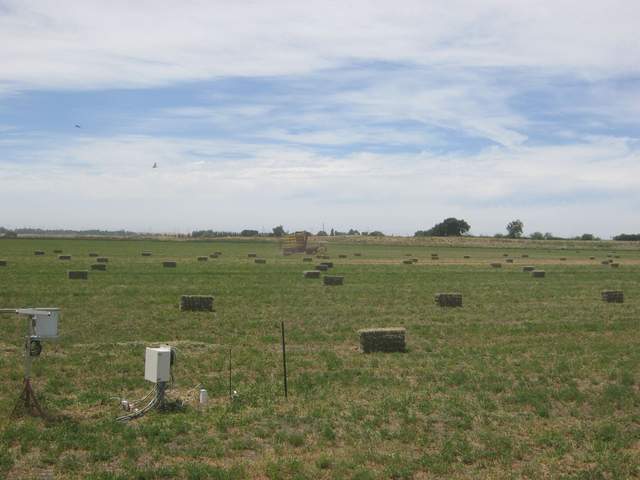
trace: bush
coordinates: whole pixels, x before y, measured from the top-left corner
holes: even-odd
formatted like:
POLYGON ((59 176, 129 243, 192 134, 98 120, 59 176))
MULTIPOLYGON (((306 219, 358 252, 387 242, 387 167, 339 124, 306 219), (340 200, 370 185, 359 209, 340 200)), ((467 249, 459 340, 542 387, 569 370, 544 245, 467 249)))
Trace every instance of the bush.
POLYGON ((619 241, 640 241, 640 234, 621 234, 614 237, 613 238, 614 240, 619 241))
POLYGON ((245 229, 240 232, 240 236, 247 237, 259 236, 259 232, 256 230, 245 229))

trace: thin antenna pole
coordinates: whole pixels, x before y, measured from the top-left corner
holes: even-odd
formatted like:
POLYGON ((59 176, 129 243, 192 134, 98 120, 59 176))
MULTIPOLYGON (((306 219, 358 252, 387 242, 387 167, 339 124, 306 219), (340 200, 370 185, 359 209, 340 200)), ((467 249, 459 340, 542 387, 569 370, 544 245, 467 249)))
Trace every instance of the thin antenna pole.
POLYGON ((229 385, 229 397, 231 400, 232 396, 232 373, 231 352, 231 347, 229 348, 228 357, 228 368, 229 379, 228 377, 229 385))
POLYGON ((281 321, 281 326, 282 346, 283 368, 284 390, 285 398, 288 398, 288 391, 287 372, 286 351, 285 330, 283 321, 281 321))

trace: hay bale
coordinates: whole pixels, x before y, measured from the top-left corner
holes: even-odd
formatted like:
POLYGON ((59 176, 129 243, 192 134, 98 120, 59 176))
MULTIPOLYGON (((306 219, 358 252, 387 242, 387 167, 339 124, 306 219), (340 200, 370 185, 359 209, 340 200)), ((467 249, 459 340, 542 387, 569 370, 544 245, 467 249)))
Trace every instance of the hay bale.
POLYGON ((180 298, 180 311, 204 311, 209 312, 213 311, 213 303, 214 299, 213 296, 195 295, 182 295, 180 298))
POLYGON ((344 280, 344 276, 326 275, 323 277, 323 281, 324 285, 331 286, 338 286, 343 285, 344 280))
POLYGON ((34 255, 37 256, 41 256, 45 255, 45 252, 41 250, 36 250, 35 252, 34 250, 34 255))
POLYGON ((107 269, 107 265, 103 263, 98 263, 96 264, 92 264, 90 268, 95 271, 106 271, 107 269))
POLYGON ((342 259, 346 259, 347 257, 347 255, 343 254, 339 254, 339 256, 338 257, 342 259))
POLYGON ((145 251, 141 252, 141 254, 143 257, 150 257, 152 256, 152 252, 150 251, 145 251))
POLYGON ((91 252, 87 255, 90 257, 98 257, 99 255, 99 254, 95 252, 91 252))
POLYGON ((64 252, 60 249, 56 249, 52 251, 54 252, 52 253, 59 254, 63 253, 64 252))
POLYGON ((465 259, 469 259, 472 258, 468 255, 464 255, 463 258, 465 259))
POLYGON ((508 258, 504 261, 507 263, 513 264, 512 263, 515 261, 511 258, 508 258))
POLYGON ((88 278, 88 271, 84 270, 82 271, 68 271, 68 279, 76 279, 87 280, 88 278))
POLYGON ((319 271, 327 271, 329 267, 325 264, 319 264, 315 266, 315 269, 319 271))
POLYGON ((595 260, 595 258, 596 257, 592 256, 588 258, 591 260, 595 260))
POLYGON ((333 268, 334 265, 333 262, 321 262, 321 265, 326 265, 328 269, 333 268))
POLYGON ((197 259, 198 262, 204 262, 208 261, 208 257, 206 256, 198 256, 197 259))
POLYGON ((1 259, 0 262, 0 267, 6 267, 7 265, 7 260, 1 259))
POLYGON ((313 258, 311 257, 305 257, 301 260, 304 262, 312 262, 313 260, 313 258))
POLYGON ((546 272, 542 270, 533 270, 532 272, 531 270, 532 277, 537 278, 543 278, 546 276, 546 272))
POLYGON ((527 254, 523 254, 522 253, 521 258, 529 258, 529 255, 527 254))
POLYGON ((413 265, 414 261, 410 259, 406 259, 401 262, 404 264, 406 264, 413 265))
POLYGON ((604 302, 611 303, 624 303, 624 295, 622 291, 606 290, 601 292, 601 297, 604 302))
POLYGON ((503 257, 509 257, 509 254, 507 253, 503 253, 503 257))
POLYGON ((218 251, 214 252, 215 255, 220 256, 223 254, 221 251, 218 251))
POLYGON ((265 264, 267 263, 266 259, 259 258, 255 258, 254 261, 254 263, 259 264, 265 264))
POLYGON ((215 259, 219 257, 220 256, 216 253, 213 253, 209 255, 210 258, 215 259))
POLYGON ((322 259, 330 259, 330 256, 328 255, 318 255, 317 258, 322 259))
POLYGON ((462 293, 437 293, 435 296, 435 303, 442 307, 462 307, 462 293))
POLYGON ((71 255, 59 255, 58 258, 60 260, 71 260, 71 255))
POLYGON ((363 255, 359 252, 355 253, 354 252, 354 256, 356 257, 360 257, 363 255))
POLYGON ((609 265, 609 261, 608 260, 604 260, 600 262, 602 263, 600 264, 608 266, 609 265))
POLYGON ((416 258, 412 258, 411 260, 414 264, 419 262, 420 261, 416 258))
POLYGON ((502 266, 503 265, 499 262, 494 262, 489 264, 493 268, 501 268, 502 266))
POLYGON ((618 268, 620 267, 620 263, 616 262, 612 262, 611 264, 610 262, 610 266, 613 268, 618 268))
POLYGON ((162 264, 164 268, 176 268, 177 266, 177 262, 175 261, 163 261, 162 264))
POLYGON ((565 257, 560 257, 559 261, 560 260, 561 261, 565 261, 568 259, 565 257))
POLYGON ((311 270, 309 271, 304 271, 303 273, 303 277, 306 278, 310 278, 315 279, 320 278, 320 274, 321 272, 317 270, 311 270))
POLYGON ((255 253, 248 253, 248 258, 256 258, 257 256, 257 254, 255 253))
POLYGON ((620 257, 620 255, 614 255, 614 258, 619 259, 620 257))
POLYGON ((406 328, 373 328, 371 329, 363 329, 359 330, 360 349, 362 353, 385 352, 406 352, 406 346, 405 340, 406 332, 406 328))
POLYGON ((523 266, 522 271, 525 272, 531 272, 535 270, 535 266, 523 266))
POLYGON ((108 263, 109 261, 110 260, 106 257, 98 257, 97 259, 96 257, 96 262, 101 263, 108 263))
POLYGON ((613 254, 607 254, 608 259, 609 258, 612 258, 613 256, 613 254))

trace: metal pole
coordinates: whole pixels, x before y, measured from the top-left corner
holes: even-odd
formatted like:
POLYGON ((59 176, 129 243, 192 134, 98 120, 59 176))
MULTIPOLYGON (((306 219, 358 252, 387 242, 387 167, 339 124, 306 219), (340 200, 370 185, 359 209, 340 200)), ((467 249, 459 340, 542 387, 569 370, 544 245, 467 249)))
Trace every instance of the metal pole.
POLYGON ((228 363, 229 369, 228 374, 229 372, 229 379, 228 377, 229 383, 229 397, 231 400, 232 396, 232 374, 231 355, 231 346, 229 349, 228 363))
POLYGON ((288 398, 288 393, 287 372, 286 351, 285 330, 283 321, 281 321, 281 326, 282 346, 283 368, 284 388, 285 398, 288 398))

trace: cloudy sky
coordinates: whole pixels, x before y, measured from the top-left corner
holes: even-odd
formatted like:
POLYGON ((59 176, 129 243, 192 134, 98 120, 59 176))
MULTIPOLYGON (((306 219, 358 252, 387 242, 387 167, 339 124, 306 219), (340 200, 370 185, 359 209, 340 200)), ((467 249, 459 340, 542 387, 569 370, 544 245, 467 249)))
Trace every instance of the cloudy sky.
POLYGON ((0 0, 0 224, 9 227, 124 228, 142 231, 168 231, 260 229, 282 224, 289 229, 379 229, 388 233, 411 234, 451 215, 467 219, 476 235, 500 232, 514 217, 524 220, 526 234, 537 230, 569 236, 588 232, 608 237, 619 232, 640 232, 640 4, 637 0, 575 1, 552 0, 340 1, 56 1, 0 0))

